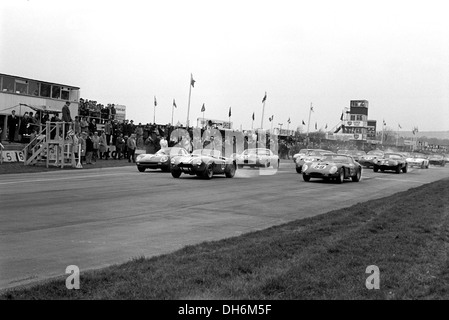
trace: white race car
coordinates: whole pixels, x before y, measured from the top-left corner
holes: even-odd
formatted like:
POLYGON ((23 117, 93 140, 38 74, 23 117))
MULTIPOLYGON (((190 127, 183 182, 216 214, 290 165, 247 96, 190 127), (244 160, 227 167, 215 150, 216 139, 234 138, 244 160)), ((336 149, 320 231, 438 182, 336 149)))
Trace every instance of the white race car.
POLYGON ((429 167, 429 160, 427 156, 421 153, 411 153, 409 157, 406 158, 406 160, 409 166, 419 167, 423 169, 428 169, 429 167))

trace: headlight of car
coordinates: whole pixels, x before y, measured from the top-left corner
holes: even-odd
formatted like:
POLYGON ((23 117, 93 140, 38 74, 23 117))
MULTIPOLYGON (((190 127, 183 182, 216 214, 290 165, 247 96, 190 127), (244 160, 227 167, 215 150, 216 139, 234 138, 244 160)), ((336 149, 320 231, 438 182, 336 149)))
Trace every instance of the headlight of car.
POLYGON ((373 159, 373 163, 376 163, 377 165, 378 160, 377 159, 373 159))
POLYGON ((337 166, 332 166, 329 171, 330 174, 332 174, 336 173, 338 169, 337 166))
POLYGON ((175 164, 175 158, 172 158, 171 160, 171 164, 175 164))
POLYGON ((202 164, 202 160, 200 159, 196 159, 194 162, 195 165, 200 166, 202 164))
POLYGON ((167 156, 163 156, 163 158, 162 156, 160 161, 162 162, 166 162, 168 159, 168 157, 167 156))
POLYGON ((136 161, 140 161, 144 156, 144 154, 141 154, 137 156, 136 161))
POLYGON ((308 169, 308 165, 306 164, 305 163, 302 167, 302 170, 303 172, 307 170, 308 169))

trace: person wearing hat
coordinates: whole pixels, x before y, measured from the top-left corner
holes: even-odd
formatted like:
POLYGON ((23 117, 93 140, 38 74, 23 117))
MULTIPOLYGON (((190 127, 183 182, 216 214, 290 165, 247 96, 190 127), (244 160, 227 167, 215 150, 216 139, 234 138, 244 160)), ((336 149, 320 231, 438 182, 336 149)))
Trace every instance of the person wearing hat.
POLYGON ((128 138, 127 142, 128 154, 128 162, 131 162, 135 163, 135 151, 137 146, 136 143, 136 136, 134 133, 128 138))

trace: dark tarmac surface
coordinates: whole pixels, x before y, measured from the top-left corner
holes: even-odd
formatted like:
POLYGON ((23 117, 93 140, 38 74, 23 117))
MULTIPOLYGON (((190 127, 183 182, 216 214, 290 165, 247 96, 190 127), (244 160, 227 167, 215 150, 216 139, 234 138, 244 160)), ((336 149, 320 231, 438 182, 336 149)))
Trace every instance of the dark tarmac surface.
POLYGON ((184 175, 177 179, 159 170, 139 173, 134 165, 122 160, 123 167, 109 167, 89 166, 89 170, 77 169, 58 169, 45 172, 0 175, 0 290, 64 274, 67 266, 76 264, 81 271, 124 262, 139 256, 152 256, 170 252, 190 244, 230 237, 349 206, 359 202, 382 197, 449 176, 449 168, 411 169, 407 174, 375 173, 370 169, 365 169, 361 182, 355 183, 348 180, 341 185, 316 179, 306 183, 296 171, 291 160, 284 160, 279 171, 251 169, 239 169, 232 180, 218 175, 211 180, 203 180, 193 176, 184 175))

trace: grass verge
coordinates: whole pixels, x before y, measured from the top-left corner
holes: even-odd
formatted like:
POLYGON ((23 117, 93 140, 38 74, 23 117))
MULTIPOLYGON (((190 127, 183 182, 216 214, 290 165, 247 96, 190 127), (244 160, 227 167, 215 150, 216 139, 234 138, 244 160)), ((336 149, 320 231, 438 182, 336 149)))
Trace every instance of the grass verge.
POLYGON ((240 299, 449 299, 449 179, 444 179, 381 199, 360 203, 351 207, 232 238, 189 246, 170 254, 149 258, 137 258, 123 264, 97 270, 81 273, 80 290, 66 290, 64 276, 28 288, 12 289, 1 294, 0 299, 240 299), (380 270, 380 290, 368 290, 364 284, 369 274, 365 273, 368 265, 377 265, 380 270))

